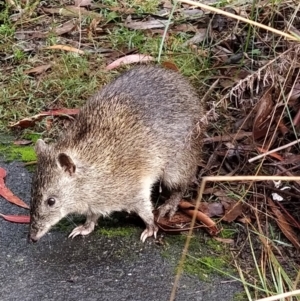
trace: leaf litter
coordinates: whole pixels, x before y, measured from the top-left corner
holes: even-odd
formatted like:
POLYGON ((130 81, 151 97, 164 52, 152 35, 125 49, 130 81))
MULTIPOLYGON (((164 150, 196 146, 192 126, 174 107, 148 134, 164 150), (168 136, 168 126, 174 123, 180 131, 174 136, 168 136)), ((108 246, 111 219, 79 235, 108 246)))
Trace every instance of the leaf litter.
MULTIPOLYGON (((5 186, 4 179, 6 176, 6 170, 0 167, 0 195, 4 198, 9 202, 20 207, 27 209, 29 209, 29 206, 15 195, 5 186)), ((7 221, 17 223, 24 223, 26 224, 30 222, 30 217, 27 215, 6 215, 0 212, 0 216, 7 221)))
MULTIPOLYGON (((186 73, 196 84, 208 107, 209 130, 204 142, 205 157, 201 165, 202 169, 198 181, 202 181, 200 176, 237 175, 287 175, 292 177, 300 173, 298 136, 300 115, 299 43, 286 40, 260 28, 246 26, 242 23, 219 14, 212 14, 186 4, 179 4, 170 23, 165 40, 162 66, 186 73), (251 161, 257 154, 262 155, 255 161, 251 161), (190 59, 192 68, 187 70, 190 59)), ((110 70, 124 67, 128 64, 139 63, 143 57, 149 63, 157 58, 158 49, 144 46, 148 40, 163 36, 164 28, 172 10, 172 2, 161 1, 155 11, 141 13, 127 2, 120 1, 116 7, 89 1, 76 1, 73 5, 63 5, 59 1, 46 5, 42 3, 30 12, 24 12, 13 20, 19 28, 18 20, 32 14, 43 19, 43 28, 29 18, 15 34, 18 47, 22 47, 23 51, 41 59, 25 72, 38 81, 40 76, 46 77, 57 70, 54 61, 64 52, 83 57, 88 57, 91 73, 99 75, 97 69, 110 70), (124 30, 112 42, 109 38, 116 28, 124 30), (133 42, 135 34, 143 34, 142 43, 133 42), (52 29, 52 15, 60 24, 52 29), (55 36, 56 40, 49 46, 49 35, 55 36), (130 38, 122 40, 125 28, 130 38)), ((264 237, 271 236, 269 223, 275 223, 292 245, 299 250, 299 232, 300 209, 298 199, 300 184, 291 180, 287 191, 276 188, 274 183, 268 181, 253 183, 246 182, 226 184, 214 183, 207 186, 199 211, 206 215, 198 219, 196 227, 205 227, 212 236, 222 233, 218 222, 230 223, 237 222, 257 228, 264 237), (272 198, 275 191, 282 198, 280 202, 272 198)), ((300 14, 296 7, 283 1, 274 8, 270 2, 258 1, 255 6, 256 21, 265 24, 269 22, 276 29, 283 31, 300 32, 300 14)), ((53 128, 53 116, 68 116, 74 114, 64 111, 67 104, 59 99, 55 101, 57 111, 62 110, 62 115, 35 111, 31 118, 29 114, 18 120, 9 120, 12 129, 34 127, 42 123, 47 130, 53 128)), ((196 185, 191 190, 191 199, 186 208, 181 208, 172 220, 157 221, 164 231, 180 231, 191 228, 188 212, 193 214, 196 185)), ((240 2, 223 6, 224 10, 250 19, 254 12, 251 4, 240 2)), ((282 245, 276 246, 282 252, 282 261, 287 253, 299 263, 295 252, 291 255, 282 245)), ((4 69, 9 68, 14 54, 6 53, 4 69)), ((242 245, 244 253, 249 245, 242 245)), ((271 244, 275 249, 275 239, 271 244)))

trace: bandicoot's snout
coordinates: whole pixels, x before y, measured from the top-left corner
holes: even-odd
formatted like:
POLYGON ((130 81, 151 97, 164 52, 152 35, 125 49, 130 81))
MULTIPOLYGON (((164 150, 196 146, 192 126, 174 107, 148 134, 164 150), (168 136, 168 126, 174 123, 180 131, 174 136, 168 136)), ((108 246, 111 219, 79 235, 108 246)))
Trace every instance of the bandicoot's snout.
POLYGON ((37 235, 37 231, 34 231, 30 225, 30 229, 27 237, 27 242, 30 243, 36 243, 38 240, 37 235))
POLYGON ((29 234, 28 237, 28 241, 27 239, 28 243, 36 243, 38 240, 36 237, 29 234))
POLYGON ((29 228, 29 232, 27 238, 28 243, 36 243, 41 237, 42 236, 39 230, 39 228, 37 224, 31 216, 31 222, 29 228))

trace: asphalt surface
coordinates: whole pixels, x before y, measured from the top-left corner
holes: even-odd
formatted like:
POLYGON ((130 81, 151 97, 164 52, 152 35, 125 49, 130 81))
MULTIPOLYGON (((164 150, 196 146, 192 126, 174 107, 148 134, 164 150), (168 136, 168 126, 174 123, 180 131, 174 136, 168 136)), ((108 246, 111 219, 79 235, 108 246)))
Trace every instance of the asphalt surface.
MULTIPOLYGON (((108 237, 93 233, 87 237, 78 237, 72 240, 67 238, 67 233, 61 230, 53 230, 36 244, 27 244, 28 225, 10 223, 0 219, 0 300, 3 301, 80 300, 92 301, 97 300, 159 301, 169 300, 175 276, 175 269, 177 261, 173 261, 162 256, 162 248, 149 239, 143 245, 139 240, 139 233, 143 231, 141 227, 132 237, 108 237)), ((242 287, 237 283, 225 278, 215 277, 209 282, 202 282, 197 277, 184 274, 181 279, 180 286, 177 291, 176 300, 181 301, 189 300, 194 301, 213 300, 229 301, 234 300, 235 293, 242 291, 242 287)), ((6 184, 14 193, 29 204, 31 175, 19 162, 7 163, 0 161, 0 166, 7 170, 6 184)), ((26 210, 12 205, 0 197, 0 212, 6 214, 28 214, 26 210)))

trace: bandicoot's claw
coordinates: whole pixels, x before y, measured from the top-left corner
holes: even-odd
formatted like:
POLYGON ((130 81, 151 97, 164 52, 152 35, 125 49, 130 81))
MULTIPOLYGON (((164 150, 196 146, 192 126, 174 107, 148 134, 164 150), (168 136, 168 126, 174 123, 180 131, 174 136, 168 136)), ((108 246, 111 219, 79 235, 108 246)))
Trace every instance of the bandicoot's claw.
POLYGON ((157 238, 157 234, 158 230, 157 226, 153 225, 154 226, 147 226, 147 227, 143 232, 141 235, 140 240, 144 243, 147 238, 153 236, 154 236, 155 240, 157 238))
POLYGON ((80 235, 84 236, 90 234, 94 229, 95 225, 96 224, 91 222, 90 224, 86 225, 81 225, 73 229, 73 230, 69 236, 68 237, 73 239, 75 237, 79 235, 80 235))

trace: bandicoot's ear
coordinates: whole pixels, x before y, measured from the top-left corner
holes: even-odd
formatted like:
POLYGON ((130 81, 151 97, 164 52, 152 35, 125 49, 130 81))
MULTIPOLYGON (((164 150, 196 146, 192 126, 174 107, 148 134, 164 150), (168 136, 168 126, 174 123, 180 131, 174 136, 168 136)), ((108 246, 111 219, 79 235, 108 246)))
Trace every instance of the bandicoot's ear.
POLYGON ((35 151, 37 154, 41 154, 41 153, 45 152, 45 151, 48 147, 46 143, 45 144, 44 140, 40 139, 38 139, 35 145, 35 151))
POLYGON ((62 168, 63 168, 65 172, 69 172, 70 176, 74 174, 76 170, 76 166, 71 158, 71 157, 64 153, 60 153, 58 156, 58 161, 61 167, 62 168))

